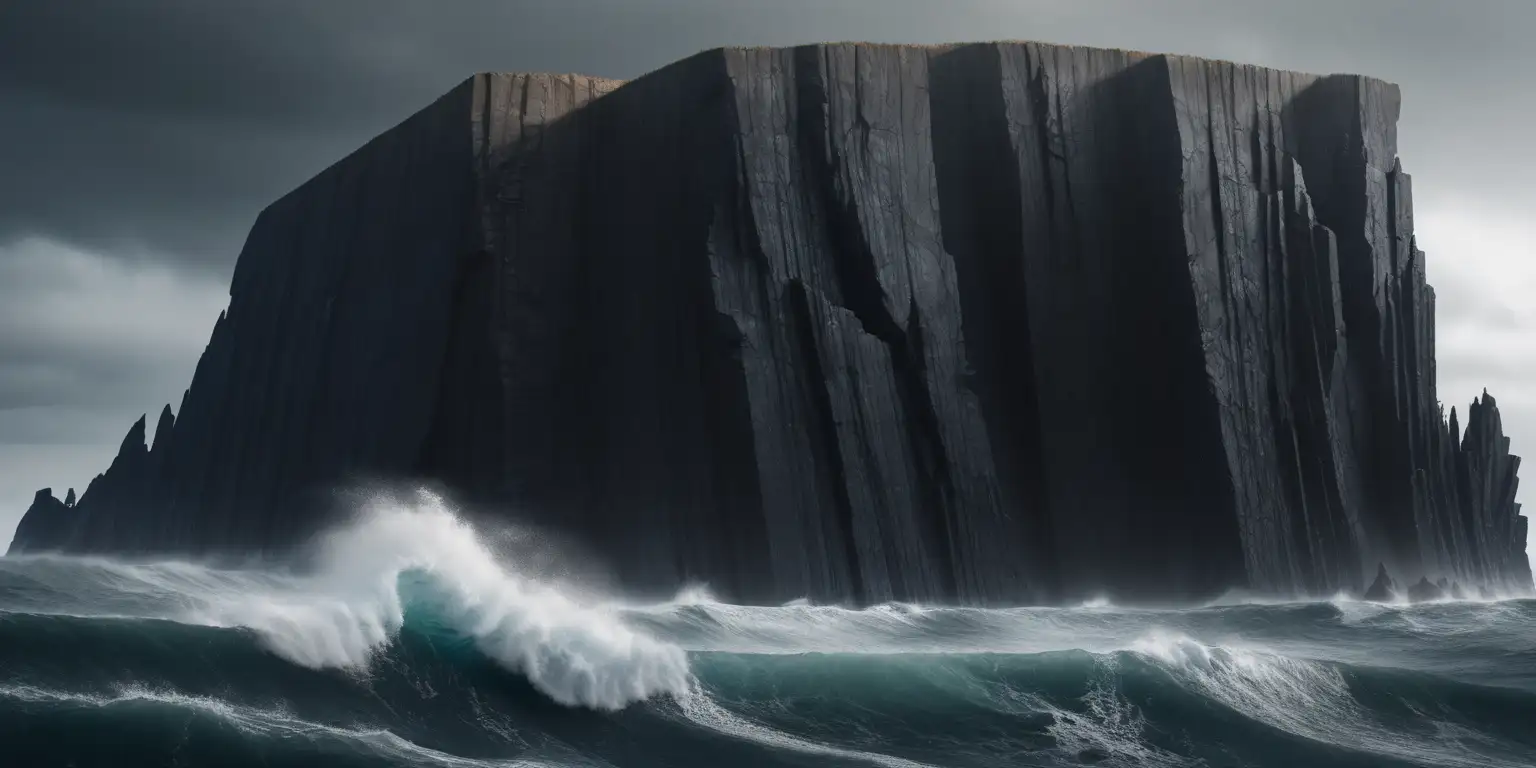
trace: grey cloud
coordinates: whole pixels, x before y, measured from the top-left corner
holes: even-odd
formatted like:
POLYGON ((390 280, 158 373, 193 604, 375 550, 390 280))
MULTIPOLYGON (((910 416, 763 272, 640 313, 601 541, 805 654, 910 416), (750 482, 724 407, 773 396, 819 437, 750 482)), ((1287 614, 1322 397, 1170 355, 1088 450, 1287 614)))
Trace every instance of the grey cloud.
POLYGON ((1442 393, 1442 400, 1448 393, 1457 399, 1487 388, 1497 396, 1521 396, 1525 390, 1530 388, 1528 383, 1536 372, 1535 361, 1508 354, 1490 353, 1481 349, 1444 345, 1437 352, 1437 369, 1453 373, 1442 377, 1440 388, 1448 391, 1442 393))
MULTIPOLYGON (((12 344, 9 340, 0 340, 0 354, 6 355, 6 364, 0 367, 0 442, 45 442, 55 439, 75 440, 78 434, 63 438, 48 437, 46 417, 62 409, 107 422, 124 409, 141 409, 167 391, 166 384, 185 386, 185 382, 167 382, 172 376, 185 375, 184 355, 145 354, 145 350, 135 348, 100 350, 76 346, 43 348, 12 344), (38 417, 15 412, 43 411, 38 417)), ((128 425, 114 423, 97 425, 108 433, 123 429, 128 425)))
POLYGON ((128 427, 127 413, 142 410, 184 387, 212 323, 228 299, 222 281, 185 276, 169 269, 119 263, 106 257, 33 240, 0 250, 0 277, 5 295, 0 304, 0 445, 104 440, 128 427))
POLYGON ((100 106, 43 102, 20 98, 4 103, 6 118, 0 125, 0 193, 0 246, 15 243, 19 238, 40 235, 111 253, 116 258, 173 262, 226 277, 247 229, 262 206, 355 145, 352 134, 255 126, 213 117, 177 117, 138 112, 114 112, 100 106))
MULTIPOLYGON (((1437 325, 1442 336, 1468 329, 1473 332, 1480 330, 1495 333, 1524 329, 1534 325, 1532 313, 1523 303, 1517 303, 1517 299, 1490 287, 1491 280, 1504 279, 1499 275, 1479 274, 1468 271, 1444 268, 1435 270, 1428 278, 1435 290, 1436 300, 1437 325)), ((1437 261, 1435 254, 1427 254, 1426 259, 1431 262, 1437 261)), ((1442 258, 1451 259, 1456 254, 1445 254, 1442 258)))
MULTIPOLYGON (((364 32, 369 4, 288 2, 191 2, 180 0, 65 0, 40 3, 9 3, 0 14, 0 83, 47 100, 143 114, 230 118, 253 122, 289 124, 297 120, 315 122, 354 119, 359 108, 388 109, 392 95, 359 86, 371 79, 351 42, 364 36, 351 33, 355 21, 364 32), (340 104, 331 97, 348 92, 349 98, 340 104)), ((377 3, 377 14, 387 18, 399 3, 377 3)))
POLYGON ((1484 296, 1479 299, 1473 299, 1468 310, 1461 316, 1456 318, 1456 322, 1471 324, 1484 329, 1495 331, 1518 331, 1532 326, 1530 314, 1513 305, 1497 298, 1484 296))

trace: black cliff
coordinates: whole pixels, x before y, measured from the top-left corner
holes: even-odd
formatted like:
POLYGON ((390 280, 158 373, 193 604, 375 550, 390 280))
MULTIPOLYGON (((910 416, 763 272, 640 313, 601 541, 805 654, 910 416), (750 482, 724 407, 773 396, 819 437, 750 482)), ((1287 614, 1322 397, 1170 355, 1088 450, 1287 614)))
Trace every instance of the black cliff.
POLYGON ((1397 86, 1358 76, 1314 76, 1183 57, 1023 43, 931 47, 850 44, 709 51, 625 84, 579 76, 480 74, 267 208, 251 231, 211 340, 176 417, 166 408, 150 449, 138 422, 111 467, 70 507, 40 492, 10 550, 213 554, 282 549, 318 525, 327 489, 356 478, 435 481, 468 506, 561 529, 592 546, 631 588, 661 592, 698 580, 736 601, 1054 603, 1101 595, 1132 601, 1192 600, 1235 589, 1282 595, 1359 592, 1381 563, 1403 584, 1441 577, 1495 591, 1531 589, 1515 470, 1492 396, 1447 419, 1435 394, 1434 299, 1413 234, 1410 180, 1396 158, 1397 86))

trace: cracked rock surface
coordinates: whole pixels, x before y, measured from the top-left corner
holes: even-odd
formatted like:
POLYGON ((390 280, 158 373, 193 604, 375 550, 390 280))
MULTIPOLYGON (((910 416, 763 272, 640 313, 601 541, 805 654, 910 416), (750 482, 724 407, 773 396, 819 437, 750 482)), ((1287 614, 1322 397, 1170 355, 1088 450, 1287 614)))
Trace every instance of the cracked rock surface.
POLYGON ((471 512, 534 522, 580 539, 630 588, 661 594, 695 581, 734 601, 1053 603, 1105 596, 1124 601, 1200 599, 1238 588, 1276 595, 1359 593, 1380 567, 1404 584, 1443 579, 1491 591, 1531 589, 1512 457, 1491 395, 1446 418, 1434 390, 1434 298, 1413 234, 1410 181, 1396 158, 1397 87, 1364 77, 1307 75, 1183 57, 1025 43, 932 47, 851 44, 708 51, 627 83, 577 76, 480 74, 269 207, 251 231, 219 322, 177 416, 165 409, 151 449, 138 422, 111 467, 71 506, 40 492, 11 550, 212 553, 284 548, 327 520, 338 484, 377 480, 439 483, 471 512))

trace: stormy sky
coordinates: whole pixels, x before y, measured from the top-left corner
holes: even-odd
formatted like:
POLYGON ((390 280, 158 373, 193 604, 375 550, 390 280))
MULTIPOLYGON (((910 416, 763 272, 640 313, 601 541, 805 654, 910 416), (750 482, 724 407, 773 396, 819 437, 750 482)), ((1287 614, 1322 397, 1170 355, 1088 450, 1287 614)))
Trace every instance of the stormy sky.
POLYGON ((1536 141, 1530 134, 1536 115, 1536 2, 1523 0, 946 0, 260 0, 12 0, 0 3, 0 541, 5 541, 37 487, 80 488, 106 467, 132 420, 177 402, 227 295, 227 282, 247 230, 261 207, 477 70, 568 71, 626 79, 708 47, 739 44, 780 45, 833 40, 936 42, 1013 38, 1183 53, 1314 72, 1359 72, 1398 82, 1404 90, 1400 148, 1405 167, 1414 175, 1418 232, 1439 297, 1439 382, 1442 401, 1462 407, 1485 386, 1498 397, 1517 452, 1536 442, 1536 272, 1536 141))

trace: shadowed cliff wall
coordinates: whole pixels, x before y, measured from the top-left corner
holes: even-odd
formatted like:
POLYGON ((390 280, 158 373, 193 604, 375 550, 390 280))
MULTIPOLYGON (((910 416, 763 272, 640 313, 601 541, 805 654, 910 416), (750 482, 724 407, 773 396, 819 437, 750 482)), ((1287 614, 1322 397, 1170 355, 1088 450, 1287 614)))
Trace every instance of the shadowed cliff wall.
POLYGON ((72 508, 40 494, 11 549, 220 552, 283 547, 322 520, 324 490, 348 479, 435 480, 476 508, 571 531, 596 548, 634 590, 666 591, 696 580, 740 600, 1052 602, 1104 595, 1130 600, 1194 599, 1237 587, 1281 595, 1357 590, 1379 561, 1409 580, 1423 574, 1502 589, 1529 589, 1515 471, 1491 396, 1473 403, 1465 435, 1434 394, 1433 298, 1413 236, 1410 185, 1396 158, 1397 87, 1358 76, 1320 77, 1179 57, 1021 43, 933 47, 842 45, 709 51, 626 84, 574 76, 480 75, 263 212, 241 257, 231 296, 178 417, 166 410, 152 450, 138 424, 115 463, 72 508))

